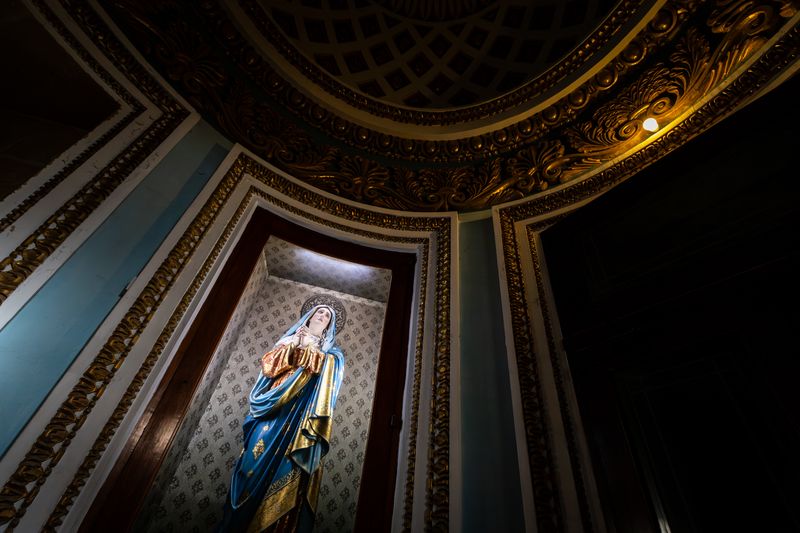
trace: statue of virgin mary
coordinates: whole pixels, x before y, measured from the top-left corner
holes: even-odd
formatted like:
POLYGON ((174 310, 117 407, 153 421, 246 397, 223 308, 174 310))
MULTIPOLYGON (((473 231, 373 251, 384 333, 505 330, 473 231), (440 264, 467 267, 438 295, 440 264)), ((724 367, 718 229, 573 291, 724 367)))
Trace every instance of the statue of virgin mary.
POLYGON ((316 501, 322 474, 322 458, 328 453, 332 426, 332 413, 340 388, 344 365, 344 355, 335 342, 337 328, 344 325, 344 308, 337 299, 323 295, 311 298, 303 307, 300 318, 261 360, 261 373, 249 395, 249 412, 243 424, 244 436, 243 450, 235 466, 220 531, 230 532, 295 531, 311 531, 313 527, 316 501))

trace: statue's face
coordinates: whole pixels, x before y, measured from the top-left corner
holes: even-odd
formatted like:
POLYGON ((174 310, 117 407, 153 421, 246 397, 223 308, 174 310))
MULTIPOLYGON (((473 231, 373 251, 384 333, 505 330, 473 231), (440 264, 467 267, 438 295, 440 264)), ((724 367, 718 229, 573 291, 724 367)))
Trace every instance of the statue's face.
POLYGON ((309 327, 310 327, 318 331, 322 331, 327 327, 330 322, 331 318, 331 312, 329 308, 325 307, 319 307, 311 317, 309 321, 309 327))

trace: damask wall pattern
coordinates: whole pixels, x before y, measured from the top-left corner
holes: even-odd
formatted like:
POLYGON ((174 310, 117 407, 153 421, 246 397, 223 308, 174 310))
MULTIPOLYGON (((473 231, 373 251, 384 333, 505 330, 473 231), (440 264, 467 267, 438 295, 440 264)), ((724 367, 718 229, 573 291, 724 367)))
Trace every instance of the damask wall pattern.
POLYGON ((224 369, 228 364, 229 355, 234 350, 252 309, 253 304, 268 276, 266 262, 262 256, 256 265, 250 277, 209 365, 187 411, 187 415, 179 428, 169 452, 159 471, 150 493, 146 499, 134 530, 145 531, 152 521, 153 517, 161 514, 159 507, 164 500, 165 494, 203 415, 224 369))
POLYGON ((220 519, 232 472, 243 442, 241 425, 248 408, 248 395, 260 370, 259 359, 298 317, 301 306, 312 295, 323 293, 338 297, 347 309, 347 325, 337 338, 345 356, 345 371, 341 390, 334 412, 334 424, 330 452, 323 462, 324 474, 317 505, 316 531, 321 533, 347 531, 353 528, 361 474, 371 412, 382 330, 386 307, 384 303, 277 277, 260 261, 240 301, 193 403, 197 414, 182 427, 157 479, 157 486, 149 496, 136 527, 136 531, 159 532, 210 531, 220 519))

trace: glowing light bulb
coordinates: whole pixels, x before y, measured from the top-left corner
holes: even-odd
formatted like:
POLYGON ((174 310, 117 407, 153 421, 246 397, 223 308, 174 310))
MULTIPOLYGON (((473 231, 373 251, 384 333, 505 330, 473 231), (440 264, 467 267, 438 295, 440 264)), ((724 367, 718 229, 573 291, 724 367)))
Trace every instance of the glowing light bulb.
POLYGON ((655 118, 648 118, 644 120, 642 125, 645 130, 649 132, 654 132, 659 129, 659 125, 655 118))

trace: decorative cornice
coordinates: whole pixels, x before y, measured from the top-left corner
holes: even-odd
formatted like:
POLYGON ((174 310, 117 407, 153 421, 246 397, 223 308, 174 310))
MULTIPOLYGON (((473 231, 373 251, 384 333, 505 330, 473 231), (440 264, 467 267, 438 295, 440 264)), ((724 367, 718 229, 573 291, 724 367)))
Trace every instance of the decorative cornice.
MULTIPOLYGON (((158 53, 169 78, 178 80, 186 76, 186 57, 194 57, 198 74, 204 78, 211 72, 217 85, 191 86, 186 97, 201 97, 196 104, 202 108, 202 103, 213 104, 220 97, 205 93, 226 91, 228 83, 245 72, 257 89, 248 88, 243 95, 239 89, 222 99, 240 98, 246 106, 249 100, 288 111, 299 120, 320 130, 333 139, 381 158, 389 157, 407 161, 446 163, 475 161, 509 151, 538 139, 557 127, 569 122, 600 93, 608 92, 631 67, 637 65, 656 48, 668 44, 682 23, 686 22, 696 0, 674 0, 659 11, 652 20, 606 68, 551 106, 521 121, 488 133, 448 140, 418 139, 384 133, 355 123, 323 107, 284 79, 235 28, 226 11, 215 2, 208 2, 193 10, 190 5, 144 6, 131 0, 117 0, 116 5, 124 4, 119 17, 133 17, 131 29, 139 34, 139 44, 158 53), (199 39, 198 26, 210 33, 222 49, 218 50, 206 44, 200 49, 189 49, 199 39), (190 23, 182 17, 187 11, 193 13, 197 20, 190 23)), ((485 119, 484 115, 476 115, 469 120, 485 119)), ((213 114, 216 106, 206 109, 213 114)))
POLYGON ((502 217, 517 221, 539 217, 590 199, 603 193, 707 130, 724 117, 736 110, 764 89, 781 72, 790 65, 795 64, 800 56, 800 26, 793 26, 760 58, 735 80, 717 93, 688 117, 648 144, 635 151, 620 161, 597 173, 570 186, 499 209, 502 217))
MULTIPOLYGON (((316 187, 348 199, 377 206, 412 211, 477 210, 542 193, 559 184, 576 183, 593 170, 650 143, 649 135, 640 127, 644 118, 655 117, 665 126, 691 109, 701 98, 731 83, 730 77, 785 27, 797 8, 790 0, 730 1, 671 0, 605 68, 565 98, 531 118, 487 135, 448 141, 415 140, 390 136, 350 123, 317 104, 282 79, 244 40, 215 2, 206 2, 189 19, 176 16, 170 9, 189 9, 181 4, 147 4, 118 0, 112 14, 179 90, 227 135, 241 142, 273 164, 316 187), (218 46, 205 41, 196 24, 212 34, 218 46), (317 136, 320 130, 336 140, 327 142, 317 136), (452 166, 472 159, 473 163, 452 166), (306 130, 311 124, 318 132, 306 130)), ((786 65, 775 66, 774 76, 786 65)))

